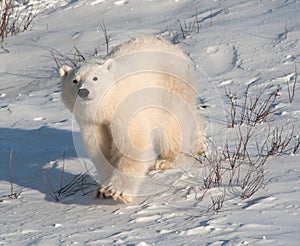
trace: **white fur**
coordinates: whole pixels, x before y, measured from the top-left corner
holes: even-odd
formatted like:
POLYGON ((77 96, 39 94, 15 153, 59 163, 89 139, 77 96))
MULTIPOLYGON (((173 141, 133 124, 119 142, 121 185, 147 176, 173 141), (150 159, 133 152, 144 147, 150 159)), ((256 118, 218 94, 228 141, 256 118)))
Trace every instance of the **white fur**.
POLYGON ((151 169, 164 169, 177 159, 181 153, 200 154, 205 151, 204 132, 201 121, 198 117, 195 107, 197 93, 193 86, 195 82, 195 72, 192 60, 177 47, 165 41, 151 37, 144 37, 129 41, 112 50, 105 61, 92 60, 72 69, 65 65, 59 70, 62 82, 62 97, 66 106, 74 115, 80 127, 84 143, 88 153, 99 173, 101 185, 99 192, 125 202, 131 201, 132 196, 136 195, 146 173, 151 169), (77 96, 82 88, 90 93, 84 99, 77 96))

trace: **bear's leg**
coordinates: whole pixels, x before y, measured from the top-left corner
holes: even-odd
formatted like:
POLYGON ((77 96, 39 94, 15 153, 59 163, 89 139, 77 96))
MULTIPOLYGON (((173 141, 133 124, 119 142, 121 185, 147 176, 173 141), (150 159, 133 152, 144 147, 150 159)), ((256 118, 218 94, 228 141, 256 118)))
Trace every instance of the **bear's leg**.
POLYGON ((105 181, 99 188, 97 192, 97 198, 101 198, 102 195, 104 199, 105 198, 112 198, 115 200, 120 200, 126 203, 131 202, 136 195, 140 186, 144 179, 144 177, 148 170, 150 165, 149 162, 145 162, 139 161, 129 158, 123 156, 118 162, 115 166, 110 178, 105 181))
POLYGON ((165 139, 165 141, 163 145, 158 147, 161 149, 161 150, 154 165, 151 167, 150 171, 157 170, 165 170, 173 168, 172 163, 174 162, 178 155, 179 151, 179 144, 175 139, 169 138, 170 139, 165 139))

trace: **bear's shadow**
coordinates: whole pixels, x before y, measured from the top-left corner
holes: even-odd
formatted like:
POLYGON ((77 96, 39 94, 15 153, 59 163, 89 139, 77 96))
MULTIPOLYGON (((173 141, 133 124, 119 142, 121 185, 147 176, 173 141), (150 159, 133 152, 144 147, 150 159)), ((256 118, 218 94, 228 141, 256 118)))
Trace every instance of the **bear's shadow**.
MULTIPOLYGON (((72 159, 71 163, 75 165, 81 165, 79 158, 88 158, 83 151, 76 151, 72 137, 78 138, 80 133, 45 126, 38 129, 32 129, 0 128, 0 154, 1 158, 0 171, 0 179, 10 183, 11 178, 14 188, 14 192, 24 194, 29 190, 35 190, 45 195, 45 200, 53 202, 59 202, 67 204, 89 205, 94 203, 109 205, 114 202, 109 200, 95 201, 93 199, 97 186, 97 183, 91 174, 85 170, 76 174, 63 170, 61 163, 65 160, 66 164, 68 159, 72 159)), ((1 191, 0 197, 4 197, 10 194, 10 185, 7 185, 7 190, 1 191)))

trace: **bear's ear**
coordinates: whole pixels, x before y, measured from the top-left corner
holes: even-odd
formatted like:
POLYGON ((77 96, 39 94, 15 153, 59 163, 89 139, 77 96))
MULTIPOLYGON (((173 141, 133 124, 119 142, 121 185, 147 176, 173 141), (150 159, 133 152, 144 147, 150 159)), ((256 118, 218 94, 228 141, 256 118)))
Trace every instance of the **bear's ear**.
POLYGON ((116 68, 116 64, 115 60, 110 58, 111 59, 106 60, 104 64, 103 65, 105 68, 111 72, 115 72, 116 68))
POLYGON ((62 66, 59 70, 59 73, 61 78, 65 78, 68 74, 71 69, 72 71, 72 68, 66 65, 62 66))

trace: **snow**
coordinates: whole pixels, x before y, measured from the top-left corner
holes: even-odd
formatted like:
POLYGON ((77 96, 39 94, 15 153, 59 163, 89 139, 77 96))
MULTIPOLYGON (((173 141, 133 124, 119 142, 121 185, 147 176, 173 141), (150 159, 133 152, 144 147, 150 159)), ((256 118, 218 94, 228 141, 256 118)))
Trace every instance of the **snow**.
MULTIPOLYGON (((200 111, 206 122, 207 137, 218 146, 226 139, 235 141, 236 133, 228 127, 230 104, 224 90, 230 88, 241 103, 247 85, 251 85, 251 94, 256 94, 271 84, 269 91, 281 86, 278 102, 275 106, 278 110, 272 115, 271 128, 284 126, 287 131, 294 127, 294 136, 299 138, 300 126, 300 88, 297 82, 294 101, 288 102, 287 79, 291 85, 295 77, 295 65, 299 67, 300 51, 300 26, 299 19, 300 3, 295 0, 264 0, 258 1, 212 0, 128 0, 124 1, 95 0, 63 1, 19 1, 22 9, 32 3, 39 13, 32 30, 6 39, 3 44, 10 53, 0 50, 0 245, 201 245, 299 245, 300 184, 299 153, 270 157, 265 165, 266 170, 265 185, 249 198, 240 199, 240 186, 210 188, 201 200, 204 168, 196 164, 188 173, 172 169, 165 174, 174 177, 163 192, 140 198, 136 202, 126 205, 108 200, 93 200, 93 192, 96 188, 97 174, 82 147, 77 125, 61 101, 58 73, 51 51, 57 56, 64 55, 72 57, 74 45, 87 57, 92 57, 95 49, 104 57, 106 50, 105 41, 99 24, 104 21, 109 34, 111 47, 140 34, 156 35, 175 42, 192 57, 197 67, 199 79, 200 104, 207 106, 200 111), (199 32, 195 30, 188 33, 187 38, 183 40, 178 21, 189 23, 195 21, 196 13, 200 27, 199 32), (220 210, 211 209, 212 201, 225 194, 225 202, 220 210), (51 189, 57 191, 69 183, 74 184, 68 191, 62 191, 56 198, 51 189), (16 198, 9 198, 11 177, 16 198)), ((259 143, 263 142, 268 124, 263 123, 257 126, 255 137, 259 143)), ((256 154, 256 146, 250 146, 251 156, 256 154)))

